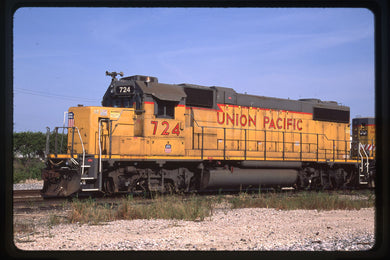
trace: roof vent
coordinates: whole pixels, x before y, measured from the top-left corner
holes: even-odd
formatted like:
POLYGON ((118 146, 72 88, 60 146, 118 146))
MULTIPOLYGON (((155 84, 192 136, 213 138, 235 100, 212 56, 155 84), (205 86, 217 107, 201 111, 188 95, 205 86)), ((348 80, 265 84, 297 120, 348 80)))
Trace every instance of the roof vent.
POLYGON ((139 75, 135 75, 133 76, 121 78, 121 80, 129 80, 142 81, 146 83, 158 83, 158 79, 157 77, 147 76, 139 75))
POLYGON ((321 100, 320 99, 312 98, 305 98, 303 99, 299 99, 299 101, 307 102, 316 103, 321 103, 321 100))

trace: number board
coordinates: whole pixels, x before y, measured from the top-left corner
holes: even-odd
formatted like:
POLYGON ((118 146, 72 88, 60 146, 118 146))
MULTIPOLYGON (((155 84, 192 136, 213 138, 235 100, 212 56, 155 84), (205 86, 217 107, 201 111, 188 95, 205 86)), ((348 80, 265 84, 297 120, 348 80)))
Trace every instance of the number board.
POLYGON ((368 131, 365 129, 361 129, 360 132, 360 136, 367 136, 368 135, 368 131))
POLYGON ((134 87, 132 86, 115 86, 115 94, 118 95, 125 95, 123 96, 129 95, 134 93, 134 87))

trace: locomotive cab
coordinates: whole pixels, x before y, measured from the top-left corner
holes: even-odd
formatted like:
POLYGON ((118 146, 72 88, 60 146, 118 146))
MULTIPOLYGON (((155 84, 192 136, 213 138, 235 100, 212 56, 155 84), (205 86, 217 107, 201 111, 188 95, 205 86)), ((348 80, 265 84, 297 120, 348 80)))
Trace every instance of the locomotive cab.
POLYGON ((352 127, 353 149, 352 153, 354 157, 357 157, 359 152, 357 147, 360 142, 361 149, 363 149, 367 156, 371 157, 375 157, 375 118, 371 117, 367 117, 363 118, 354 118, 352 121, 352 127))
POLYGON ((373 188, 375 185, 374 181, 376 172, 375 161, 376 152, 375 117, 360 117, 352 119, 352 146, 351 153, 352 157, 357 159, 361 161, 359 166, 360 170, 363 174, 360 176, 364 183, 366 183, 373 188))
POLYGON ((167 155, 184 155, 184 115, 185 111, 184 102, 186 95, 183 90, 172 85, 158 83, 158 78, 147 76, 136 75, 129 77, 119 79, 121 80, 113 79, 103 98, 102 105, 108 108, 114 107, 119 109, 119 111, 124 111, 130 107, 134 109, 134 132, 132 135, 128 133, 128 126, 112 120, 113 127, 117 132, 112 134, 113 142, 110 149, 119 150, 112 153, 119 155, 167 155), (128 150, 131 145, 136 151, 128 150))
MULTIPOLYGON (((69 108, 68 115, 68 135, 67 154, 60 154, 56 151, 52 154, 48 154, 47 168, 42 171, 42 176, 45 181, 45 186, 42 192, 45 196, 66 196, 77 191, 97 191, 108 190, 113 192, 128 191, 129 175, 125 179, 118 174, 110 174, 103 171, 114 164, 127 164, 120 161, 131 160, 135 158, 143 160, 164 157, 178 159, 185 154, 185 108, 184 104, 186 95, 182 88, 178 88, 172 85, 164 84, 159 84, 157 78, 153 77, 137 75, 116 80, 117 73, 105 73, 112 76, 112 80, 102 100, 102 107, 93 106, 87 107, 82 106, 69 108)), ((55 128, 56 134, 60 128, 55 128)))

